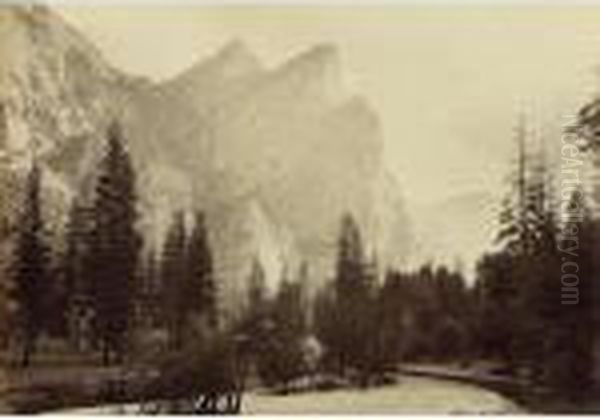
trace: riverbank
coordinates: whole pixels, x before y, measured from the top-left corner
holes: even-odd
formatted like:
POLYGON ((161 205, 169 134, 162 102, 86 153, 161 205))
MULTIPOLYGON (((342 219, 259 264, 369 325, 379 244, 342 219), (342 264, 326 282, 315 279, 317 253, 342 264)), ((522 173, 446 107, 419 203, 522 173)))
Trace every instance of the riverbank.
MULTIPOLYGON (((253 387, 243 397, 242 409, 244 414, 295 414, 300 413, 323 414, 442 414, 569 413, 600 413, 600 404, 595 399, 574 403, 566 400, 559 395, 544 394, 505 375, 493 374, 483 365, 462 366, 458 364, 439 365, 408 364, 400 367, 395 377, 396 383, 364 389, 347 387, 320 391, 310 390, 282 395, 276 394, 269 390, 253 387)), ((59 369, 33 369, 23 372, 13 371, 11 386, 19 392, 11 394, 11 402, 0 398, 2 413, 21 412, 46 412, 131 414, 139 412, 138 400, 130 394, 129 398, 116 398, 101 391, 105 384, 113 379, 124 378, 118 368, 103 368, 95 367, 67 368, 63 367, 59 369)))
POLYGON ((460 383, 469 384, 484 388, 499 394, 514 402, 525 411, 532 414, 600 414, 600 388, 598 387, 586 396, 575 401, 554 390, 535 385, 508 375, 492 373, 495 369, 490 369, 490 365, 483 363, 473 363, 468 366, 459 365, 411 364, 400 366, 399 371, 406 375, 455 381, 460 383))
MULTIPOLYGON (((293 414, 313 415, 376 414, 386 415, 397 414, 518 414, 525 413, 518 405, 506 398, 491 391, 470 385, 447 380, 400 375, 396 384, 364 389, 341 389, 326 391, 313 391, 284 395, 275 395, 269 392, 258 390, 247 392, 242 400, 242 414, 280 415, 293 414)), ((103 414, 134 414, 139 412, 139 406, 135 404, 111 405, 65 410, 58 414, 90 415, 103 414)))
POLYGON ((34 366, 23 369, 4 369, 3 374, 5 379, 4 385, 0 391, 0 403, 1 413, 11 414, 28 413, 32 414, 60 409, 66 407, 96 404, 100 401, 110 401, 114 397, 107 394, 108 386, 120 380, 123 376, 121 367, 105 367, 93 365, 61 365, 53 367, 46 365, 44 366, 34 366))
POLYGON ((516 414, 524 412, 517 404, 498 394, 482 388, 449 380, 403 375, 399 375, 396 384, 370 388, 365 390, 353 389, 336 390, 321 392, 309 392, 287 396, 276 396, 268 394, 252 393, 245 399, 244 414, 295 414, 302 413, 327 415, 332 414, 380 414, 385 415, 398 414, 516 414))

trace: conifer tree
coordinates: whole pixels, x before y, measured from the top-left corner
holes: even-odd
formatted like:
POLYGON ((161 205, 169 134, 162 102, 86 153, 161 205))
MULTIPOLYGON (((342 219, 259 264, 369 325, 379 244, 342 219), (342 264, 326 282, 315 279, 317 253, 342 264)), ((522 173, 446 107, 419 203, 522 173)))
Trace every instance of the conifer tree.
POLYGON ((163 249, 161 265, 161 278, 162 296, 164 297, 166 306, 166 319, 169 336, 170 345, 173 350, 179 350, 183 345, 183 337, 186 320, 186 311, 185 306, 187 299, 187 294, 186 285, 187 281, 186 236, 184 215, 183 212, 178 212, 171 223, 163 249))
POLYGON ((284 391, 288 390, 289 382, 306 373, 306 366, 302 348, 302 341, 306 333, 305 314, 303 310, 301 284, 291 282, 284 278, 281 283, 272 305, 270 316, 272 327, 261 346, 263 351, 259 359, 258 367, 260 375, 267 384, 273 386, 282 386, 284 391))
POLYGON ((160 276, 157 258, 154 249, 150 249, 146 254, 145 260, 142 268, 142 272, 139 279, 139 284, 136 293, 136 297, 138 301, 140 323, 148 327, 155 327, 161 325, 163 314, 163 304, 160 293, 160 276))
POLYGON ((267 333, 266 328, 268 324, 269 310, 269 300, 267 294, 265 272, 263 266, 258 258, 254 258, 252 264, 248 282, 248 293, 245 305, 246 307, 243 322, 243 328, 249 336, 250 342, 250 347, 256 350, 260 347, 262 339, 267 333))
POLYGON ((188 301, 186 305, 189 309, 190 313, 202 316, 206 320, 209 327, 216 328, 218 324, 217 292, 213 269, 213 259, 208 237, 204 214, 199 211, 196 215, 194 228, 190 236, 187 253, 188 269, 187 273, 188 277, 187 293, 186 294, 188 301))
POLYGON ((595 262, 597 223, 592 220, 583 192, 578 189, 565 204, 561 218, 561 232, 558 238, 557 248, 561 253, 561 264, 555 264, 552 268, 562 275, 546 293, 548 350, 544 361, 546 381, 552 386, 564 392, 569 398, 578 399, 585 397, 593 384, 594 348, 595 335, 597 331, 594 310, 595 292, 595 262))
POLYGON ((351 215, 347 214, 342 218, 341 229, 338 244, 338 252, 335 277, 334 281, 336 321, 335 335, 330 342, 330 346, 337 359, 338 368, 342 374, 346 368, 351 367, 363 370, 368 357, 369 342, 370 338, 369 333, 371 326, 373 285, 366 267, 362 240, 358 226, 351 215))
POLYGON ((135 185, 135 173, 122 137, 121 130, 116 123, 109 128, 105 153, 100 161, 99 170, 92 209, 94 222, 93 233, 93 291, 96 313, 96 325, 98 336, 102 349, 104 363, 108 364, 112 361, 111 354, 117 362, 122 361, 126 349, 132 312, 133 294, 138 265, 138 258, 141 247, 141 238, 136 229, 137 215, 137 199, 135 185))
POLYGON ((93 274, 90 270, 91 249, 92 245, 93 221, 89 210, 75 199, 71 205, 65 229, 65 250, 61 259, 62 290, 61 299, 64 320, 68 331, 69 318, 77 299, 79 304, 83 303, 82 299, 91 304, 92 292, 92 285, 90 280, 93 274))
POLYGON ((14 277, 13 297, 17 305, 17 318, 18 332, 22 347, 21 358, 21 366, 28 366, 32 355, 35 351, 38 338, 44 327, 45 311, 48 295, 50 278, 49 263, 50 249, 45 236, 45 229, 41 205, 41 188, 42 176, 40 167, 34 162, 26 180, 24 201, 21 207, 17 227, 17 237, 15 250, 13 271, 14 277))

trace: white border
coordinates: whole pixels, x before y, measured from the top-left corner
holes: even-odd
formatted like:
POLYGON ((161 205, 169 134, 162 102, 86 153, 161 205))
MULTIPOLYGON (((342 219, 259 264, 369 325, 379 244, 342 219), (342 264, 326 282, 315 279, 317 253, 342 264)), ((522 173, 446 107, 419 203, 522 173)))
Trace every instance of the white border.
POLYGON ((527 6, 559 7, 574 6, 600 6, 600 0, 0 0, 0 6, 11 5, 49 5, 72 6, 178 6, 486 6, 510 6, 514 7, 527 6))

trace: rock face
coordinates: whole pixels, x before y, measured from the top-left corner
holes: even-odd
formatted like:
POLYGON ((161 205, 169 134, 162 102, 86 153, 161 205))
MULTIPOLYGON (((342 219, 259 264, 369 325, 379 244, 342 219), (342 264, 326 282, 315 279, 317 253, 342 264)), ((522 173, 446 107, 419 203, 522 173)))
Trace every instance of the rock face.
POLYGON ((7 182, 26 168, 34 148, 47 169, 47 189, 58 221, 73 194, 88 194, 107 125, 116 118, 122 125, 138 174, 139 194, 141 198, 141 227, 151 245, 159 247, 173 210, 203 209, 207 214, 215 246, 217 268, 226 297, 240 296, 253 256, 258 256, 265 266, 269 284, 274 285, 286 269, 291 277, 301 262, 309 263, 314 286, 331 276, 339 223, 343 212, 351 212, 359 222, 370 250, 376 251, 381 264, 396 262, 407 252, 410 237, 398 186, 384 166, 382 138, 378 118, 364 98, 345 96, 340 80, 341 64, 337 50, 331 45, 318 45, 276 69, 265 69, 243 42, 233 41, 212 57, 189 68, 173 79, 160 83, 130 76, 110 66, 94 46, 49 10, 40 7, 0 9, 0 141, 0 181, 7 182))

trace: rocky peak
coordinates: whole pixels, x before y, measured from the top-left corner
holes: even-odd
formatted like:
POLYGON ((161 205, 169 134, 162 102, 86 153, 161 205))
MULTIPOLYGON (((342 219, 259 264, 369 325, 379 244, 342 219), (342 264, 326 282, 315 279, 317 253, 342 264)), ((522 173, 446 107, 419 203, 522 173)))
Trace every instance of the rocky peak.
POLYGON ((164 84, 165 87, 179 91, 183 91, 191 94, 197 94, 205 90, 215 90, 219 88, 227 87, 227 84, 233 83, 237 80, 249 77, 258 73, 262 70, 262 66, 257 58, 241 40, 233 40, 207 59, 200 60, 185 71, 164 84))
POLYGON ((279 92, 282 96, 287 97, 292 102, 304 97, 312 99, 329 106, 335 104, 343 94, 339 51, 335 46, 328 44, 322 44, 311 48, 288 61, 269 75, 271 87, 279 92))
POLYGON ((51 171, 55 191, 71 189, 72 194, 59 194, 64 198, 89 187, 99 148, 103 145, 108 118, 118 113, 139 175, 140 212, 145 234, 159 240, 160 232, 176 206, 207 210, 211 230, 220 234, 214 245, 217 269, 224 281, 241 285, 253 255, 261 254, 267 263, 271 255, 272 276, 279 276, 280 267, 297 260, 314 265, 315 282, 324 280, 328 274, 322 270, 334 259, 332 247, 323 245, 335 240, 342 213, 352 211, 367 234, 382 235, 377 248, 402 254, 407 241, 402 235, 404 221, 398 191, 390 183, 384 194, 377 191, 378 178, 384 169, 381 128, 375 111, 364 98, 345 95, 339 51, 327 43, 311 48, 274 69, 266 69, 242 41, 233 41, 208 58, 197 63, 174 78, 161 83, 136 83, 137 79, 111 67, 91 43, 47 9, 15 9, 10 17, 0 10, 0 48, 26 58, 0 63, 0 69, 9 67, 8 96, 0 89, 0 109, 4 109, 6 143, 26 145, 34 139, 48 146, 43 158, 51 171), (21 29, 14 32, 5 30, 7 20, 21 29), (123 105, 126 112, 117 113, 123 105))

